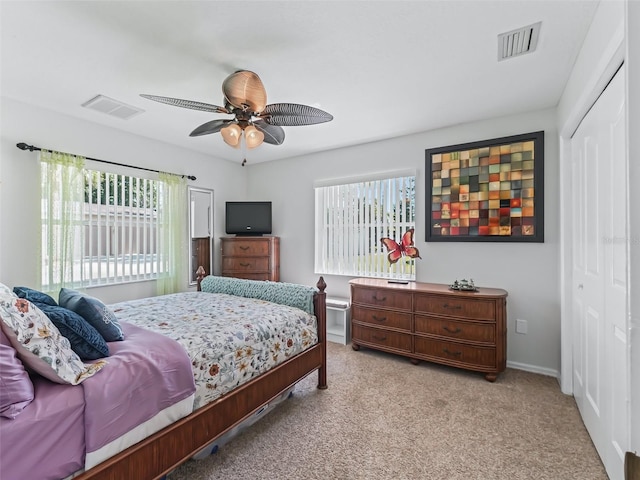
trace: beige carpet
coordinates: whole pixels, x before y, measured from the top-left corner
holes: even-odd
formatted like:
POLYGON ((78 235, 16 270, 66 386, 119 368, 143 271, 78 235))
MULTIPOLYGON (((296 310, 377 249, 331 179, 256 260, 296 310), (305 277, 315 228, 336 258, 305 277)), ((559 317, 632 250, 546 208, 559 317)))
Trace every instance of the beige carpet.
POLYGON ((310 375, 297 386, 293 396, 205 460, 190 460, 169 475, 168 480, 263 479, 548 479, 607 479, 605 471, 582 422, 573 398, 562 394, 556 379, 508 368, 495 383, 486 382, 482 375, 422 362, 415 367, 407 359, 365 349, 355 353, 350 346, 328 343, 328 390, 316 390, 317 374, 310 375))

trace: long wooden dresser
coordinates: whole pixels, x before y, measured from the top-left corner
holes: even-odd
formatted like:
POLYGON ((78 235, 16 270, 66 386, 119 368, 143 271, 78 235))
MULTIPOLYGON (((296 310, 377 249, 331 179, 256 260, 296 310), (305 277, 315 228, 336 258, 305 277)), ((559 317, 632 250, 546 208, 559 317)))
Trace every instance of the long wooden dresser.
POLYGON ((414 363, 424 360, 485 373, 485 378, 493 383, 506 366, 506 290, 480 287, 475 293, 450 290, 449 285, 413 282, 406 284, 397 284, 378 279, 359 278, 350 281, 351 295, 351 336, 353 349, 358 350, 362 346, 407 356, 414 363))
POLYGON ((279 281, 279 237, 271 236, 240 236, 236 237, 221 237, 221 250, 222 254, 221 271, 222 276, 259 280, 279 281))

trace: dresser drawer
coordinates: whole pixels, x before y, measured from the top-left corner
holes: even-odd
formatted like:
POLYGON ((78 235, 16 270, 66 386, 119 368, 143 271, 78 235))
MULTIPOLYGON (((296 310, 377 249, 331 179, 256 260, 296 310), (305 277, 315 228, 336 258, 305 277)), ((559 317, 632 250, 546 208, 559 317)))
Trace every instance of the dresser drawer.
POLYGON ((485 320, 494 321, 496 317, 495 301, 476 298, 466 298, 453 296, 437 295, 416 295, 415 300, 415 313, 436 314, 468 318, 476 320, 485 320))
POLYGON ((270 273, 262 273, 240 272, 223 272, 221 276, 226 277, 240 278, 242 279, 257 280, 264 281, 269 280, 273 281, 270 273))
POLYGON ((364 326, 357 323, 352 323, 351 328, 352 341, 360 341, 364 343, 374 344, 378 346, 410 353, 412 349, 412 335, 405 333, 394 332, 377 328, 364 326))
POLYGON ((466 322, 420 315, 415 315, 415 333, 421 333, 441 336, 463 340, 495 344, 495 324, 491 323, 473 322, 466 322))
POLYGON ((270 261, 268 257, 223 257, 222 262, 222 266, 223 270, 244 271, 269 271, 269 267, 270 261))
POLYGON ((234 241, 222 241, 222 256, 269 256, 269 248, 270 244, 268 239, 254 239, 250 240, 234 239, 234 241))
POLYGON ((411 313, 403 313, 362 307, 354 305, 352 306, 351 315, 352 319, 360 322, 382 327, 399 329, 411 332, 411 313))
POLYGON ((496 368, 496 350, 492 347, 485 347, 473 346, 451 342, 436 340, 419 336, 414 336, 414 349, 416 356, 420 356, 433 357, 443 361, 441 363, 458 363, 465 364, 470 367, 478 366, 496 368))
POLYGON ((407 292, 398 292, 389 290, 362 288, 353 288, 352 295, 352 303, 362 304, 381 307, 410 311, 412 306, 412 294, 407 292))

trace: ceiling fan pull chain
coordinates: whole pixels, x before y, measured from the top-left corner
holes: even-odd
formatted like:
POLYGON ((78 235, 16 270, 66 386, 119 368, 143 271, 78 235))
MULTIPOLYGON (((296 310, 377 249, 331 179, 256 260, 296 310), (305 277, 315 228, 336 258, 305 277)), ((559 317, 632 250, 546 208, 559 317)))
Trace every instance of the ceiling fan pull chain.
POLYGON ((247 151, 246 144, 246 140, 245 136, 243 131, 243 133, 240 140, 243 160, 241 164, 243 168, 247 162, 246 155, 246 149, 247 151))

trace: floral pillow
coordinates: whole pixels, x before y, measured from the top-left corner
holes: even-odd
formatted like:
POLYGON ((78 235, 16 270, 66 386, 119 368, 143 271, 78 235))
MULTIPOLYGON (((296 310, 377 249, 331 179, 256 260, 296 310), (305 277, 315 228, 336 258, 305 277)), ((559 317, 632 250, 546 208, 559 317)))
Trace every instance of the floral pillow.
POLYGON ((13 293, 11 289, 7 286, 1 283, 0 284, 0 295, 12 295, 13 293))
POLYGON ((100 360, 93 364, 84 364, 77 354, 72 350, 68 339, 64 337, 47 316, 38 308, 26 299, 18 298, 12 294, 0 293, 0 326, 25 365, 46 378, 57 383, 77 385, 100 370, 108 362, 100 360))

